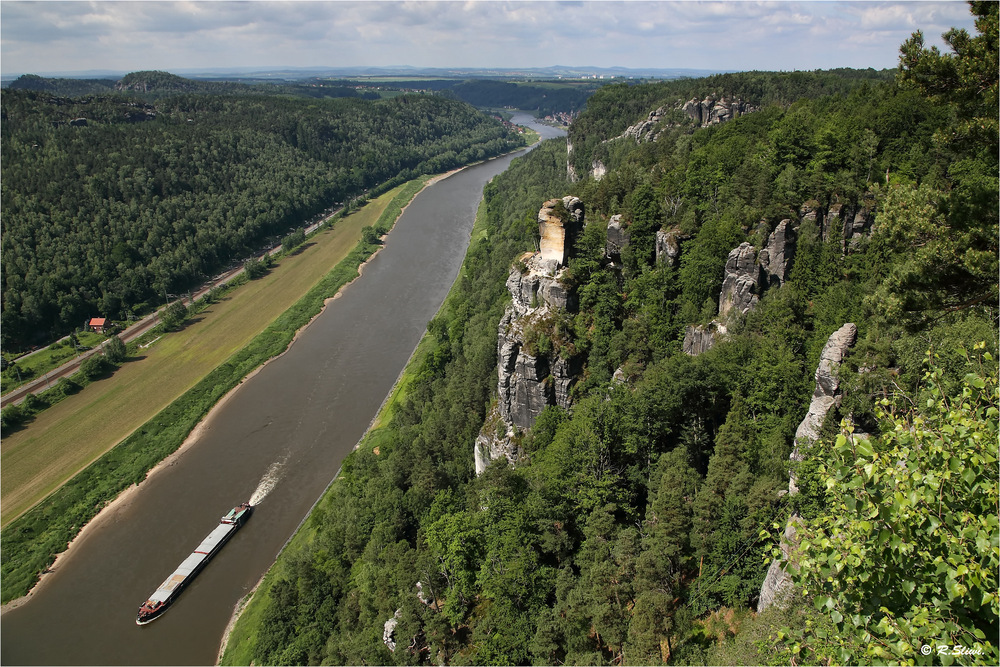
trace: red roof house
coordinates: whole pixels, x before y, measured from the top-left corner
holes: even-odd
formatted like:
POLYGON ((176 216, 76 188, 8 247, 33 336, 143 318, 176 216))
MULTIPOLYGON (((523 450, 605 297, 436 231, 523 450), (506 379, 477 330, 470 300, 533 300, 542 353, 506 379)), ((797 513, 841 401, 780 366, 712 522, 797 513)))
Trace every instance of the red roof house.
POLYGON ((92 318, 88 324, 91 330, 97 333, 105 333, 105 329, 110 328, 110 322, 105 318, 92 318))

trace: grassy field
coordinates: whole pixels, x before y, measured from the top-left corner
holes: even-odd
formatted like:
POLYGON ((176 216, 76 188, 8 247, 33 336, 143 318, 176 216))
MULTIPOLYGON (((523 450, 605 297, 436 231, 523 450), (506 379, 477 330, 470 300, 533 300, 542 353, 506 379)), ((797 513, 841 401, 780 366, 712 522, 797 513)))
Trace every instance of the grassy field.
POLYGON ((139 359, 128 362, 109 379, 98 381, 39 414, 30 425, 4 438, 0 446, 0 524, 5 526, 133 432, 251 340, 293 304, 354 248, 361 236, 362 227, 373 224, 402 186, 377 198, 357 212, 311 238, 304 251, 282 259, 267 276, 242 286, 222 301, 199 313, 183 330, 164 336, 153 346, 143 351, 139 359))

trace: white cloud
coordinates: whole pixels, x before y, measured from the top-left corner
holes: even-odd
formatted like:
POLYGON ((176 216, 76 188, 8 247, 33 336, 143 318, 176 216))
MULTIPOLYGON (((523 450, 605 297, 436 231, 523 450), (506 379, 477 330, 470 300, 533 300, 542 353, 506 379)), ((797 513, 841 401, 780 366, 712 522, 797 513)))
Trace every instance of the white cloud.
POLYGON ((328 66, 349 65, 488 66, 607 65, 733 69, 777 69, 851 66, 894 67, 900 43, 919 28, 931 42, 951 26, 973 26, 966 4, 959 2, 576 2, 528 1, 410 2, 348 1, 266 2, 154 1, 36 2, 0 1, 0 65, 5 73, 103 68, 124 70, 232 66, 328 66))

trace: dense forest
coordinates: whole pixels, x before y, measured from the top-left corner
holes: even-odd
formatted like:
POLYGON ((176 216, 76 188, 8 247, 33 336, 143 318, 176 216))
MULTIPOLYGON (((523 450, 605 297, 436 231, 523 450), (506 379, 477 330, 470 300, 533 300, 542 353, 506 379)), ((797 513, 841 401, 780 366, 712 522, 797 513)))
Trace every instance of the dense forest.
POLYGON ((219 80, 192 80, 162 71, 142 71, 128 74, 120 80, 110 79, 89 79, 51 78, 30 74, 21 75, 6 87, 12 90, 30 90, 50 93, 60 96, 81 96, 125 92, 146 101, 150 101, 179 93, 193 93, 235 95, 283 95, 318 98, 358 97, 365 99, 379 99, 379 94, 372 92, 358 91, 354 82, 337 80, 285 81, 272 81, 253 83, 219 80))
POLYGON ((464 270, 442 313, 428 328, 434 347, 390 424, 369 434, 303 527, 309 537, 284 552, 245 611, 223 661, 259 664, 951 664, 940 645, 965 649, 961 664, 996 664, 998 657, 997 393, 998 253, 997 3, 972 3, 979 33, 948 32, 951 54, 925 48, 920 33, 904 44, 895 76, 850 71, 788 74, 751 73, 665 84, 605 87, 596 93, 570 133, 578 181, 567 178, 565 141, 549 141, 516 162, 485 189, 486 236, 471 246, 464 270), (497 331, 509 297, 504 284, 521 254, 538 247, 537 213, 543 202, 567 194, 581 198, 586 216, 563 281, 578 303, 534 330, 534 352, 573 360, 579 370, 568 409, 550 404, 518 438, 515 466, 500 457, 475 476, 472 449, 497 393, 497 331), (698 354, 683 351, 684 338, 717 319, 729 255, 741 247, 758 255, 787 219, 798 235, 779 279, 759 285, 751 307, 726 319, 727 333, 698 354), (794 472, 799 493, 787 493, 796 426, 806 416, 826 341, 847 322, 856 325, 857 340, 838 366, 841 395, 794 472), (654 141, 638 141, 621 133, 664 105, 721 95, 742 97, 760 109, 711 127, 698 127, 680 114, 661 114, 654 141), (757 614, 761 585, 789 517, 795 515, 802 544, 791 599, 757 614), (864 228, 844 235, 821 223, 848 208, 864 228), (657 248, 658 233, 674 236, 677 261, 666 261, 657 248), (595 159, 607 167, 600 178, 588 175, 595 159))
POLYGON ((532 111, 541 116, 549 115, 557 112, 576 112, 583 108, 589 98, 598 86, 560 83, 526 83, 485 80, 469 80, 454 84, 444 90, 462 100, 477 107, 506 107, 532 111))
POLYGON ((170 89, 171 93, 151 100, 131 92, 67 97, 31 90, 4 90, 0 99, 2 151, 2 341, 5 348, 21 346, 74 330, 89 316, 123 319, 163 303, 167 294, 184 292, 330 207, 377 187, 388 188, 422 173, 436 173, 505 152, 524 143, 520 134, 459 101, 417 94, 375 101, 352 98, 315 100, 268 95, 230 95, 201 92, 177 92, 185 80, 161 73, 126 79, 121 85, 170 89))

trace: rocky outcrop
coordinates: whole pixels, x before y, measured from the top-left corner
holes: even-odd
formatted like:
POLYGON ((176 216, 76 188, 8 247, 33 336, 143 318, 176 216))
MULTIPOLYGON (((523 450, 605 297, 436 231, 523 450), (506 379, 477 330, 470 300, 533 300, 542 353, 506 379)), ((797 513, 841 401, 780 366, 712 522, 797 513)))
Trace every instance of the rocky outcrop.
POLYGON ((680 243, 683 237, 679 229, 675 228, 665 230, 662 229, 657 231, 655 239, 655 254, 656 262, 662 264, 675 267, 678 265, 680 253, 680 243))
POLYGON ((383 642, 390 651, 395 651, 396 645, 395 636, 395 629, 398 624, 398 620, 402 615, 402 609, 397 609, 394 614, 394 616, 389 618, 384 625, 383 638, 383 642))
MULTIPOLYGON (((839 387, 839 369, 849 349, 854 345, 858 330, 853 323, 847 323, 830 336, 821 353, 820 360, 815 375, 816 385, 807 414, 798 427, 795 436, 795 445, 790 458, 794 461, 802 461, 802 446, 816 441, 819 436, 819 431, 830 409, 839 404, 840 400, 839 387)), ((790 477, 789 486, 789 494, 798 493, 794 472, 790 477)))
POLYGON ((628 230, 622 226, 621 214, 616 214, 610 218, 607 226, 605 256, 611 261, 617 263, 621 262, 621 251, 628 246, 630 239, 628 230))
POLYGON ((761 270, 757 263, 757 254, 752 244, 745 242, 729 253, 726 264, 724 279, 719 301, 719 319, 724 321, 728 318, 745 314, 755 306, 759 300, 758 292, 761 281, 761 270))
POLYGON ((532 427, 536 418, 549 404, 569 408, 571 389, 578 372, 572 359, 563 355, 557 330, 558 313, 576 308, 575 296, 563 283, 566 262, 573 239, 583 223, 584 207, 577 197, 546 201, 538 215, 541 250, 521 256, 509 275, 506 285, 512 299, 499 323, 498 332, 498 389, 496 402, 492 405, 474 446, 476 473, 481 474, 490 462, 502 457, 514 465, 523 455, 519 442, 521 432, 532 427))
POLYGON ((567 139, 567 177, 570 182, 574 183, 579 181, 579 176, 577 173, 575 168, 572 163, 572 154, 574 148, 572 142, 567 139))
POLYGON ((766 287, 780 286, 787 280, 794 256, 798 227, 788 219, 783 219, 768 238, 767 245, 762 249, 757 261, 767 278, 766 287))
POLYGON ((725 326, 717 321, 715 320, 706 325, 687 326, 685 330, 685 336, 682 348, 685 353, 691 356, 696 356, 712 348, 717 340, 726 334, 727 330, 725 326))
POLYGON ((724 97, 717 98, 711 95, 700 101, 695 98, 688 101, 681 106, 681 110, 690 118, 702 127, 719 124, 752 112, 759 111, 759 107, 751 105, 741 99, 731 99, 724 97))
POLYGON ((540 236, 540 252, 543 260, 554 260, 560 265, 565 265, 577 233, 582 226, 584 213, 582 201, 575 197, 566 197, 547 201, 540 210, 537 217, 540 236))
POLYGON ((655 141, 658 133, 656 131, 661 121, 667 112, 667 107, 661 107, 649 113, 646 119, 638 123, 627 128, 620 137, 633 139, 637 143, 641 143, 655 141))
MULTIPOLYGON (((847 323, 830 336, 821 353, 820 360, 815 374, 816 386, 808 412, 796 431, 795 444, 790 460, 803 461, 802 452, 806 446, 818 440, 820 428, 830 409, 839 403, 839 369, 850 348, 854 345, 858 330, 853 323, 847 323)), ((782 557, 771 562, 760 591, 757 613, 781 601, 791 589, 791 580, 786 568, 795 565, 789 560, 796 543, 796 530, 802 519, 794 513, 789 520, 780 542, 782 557)), ((798 493, 794 470, 790 473, 788 494, 793 495, 798 493)))

